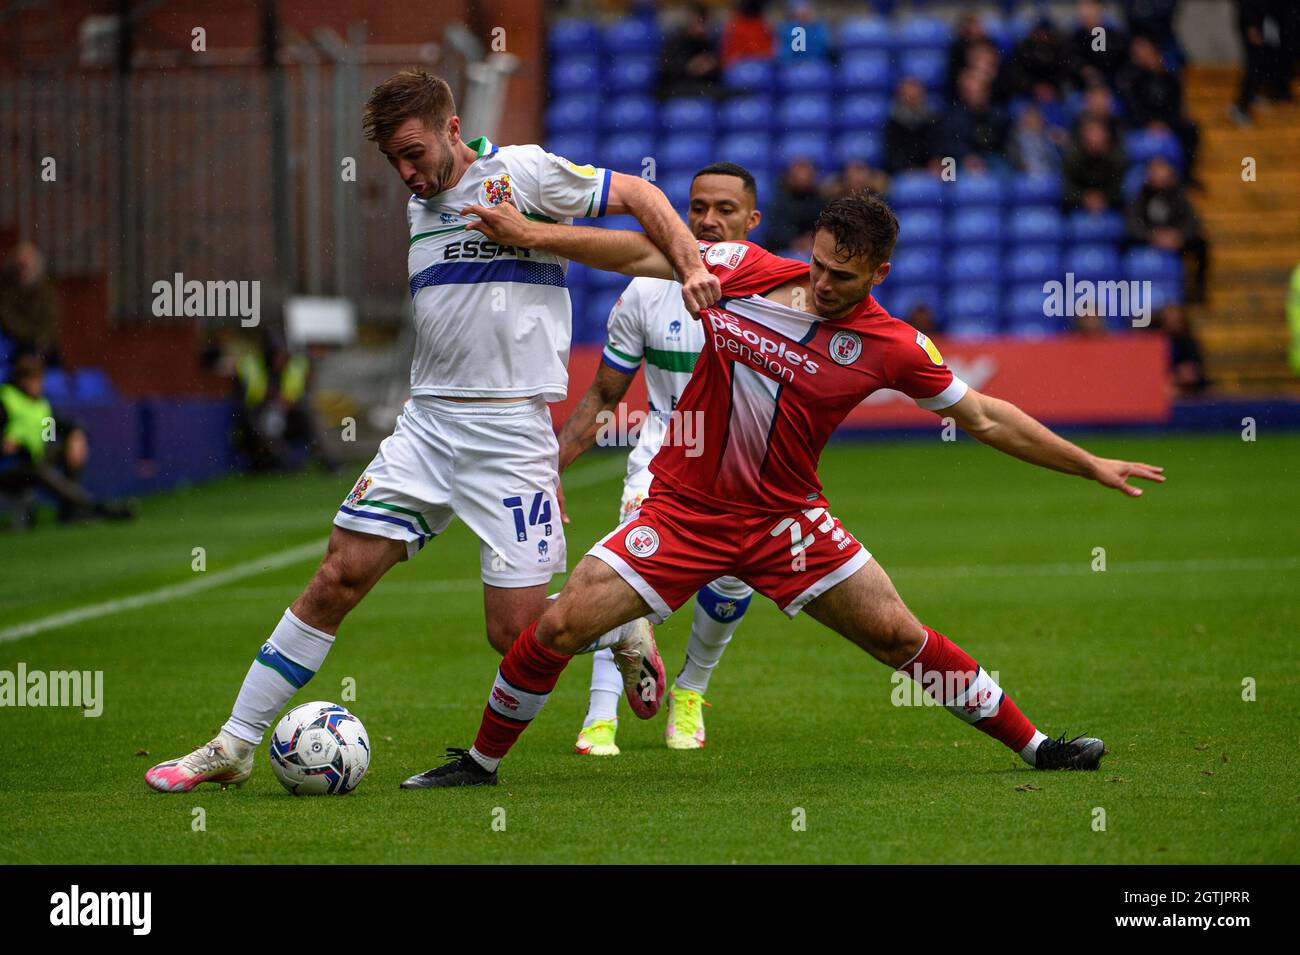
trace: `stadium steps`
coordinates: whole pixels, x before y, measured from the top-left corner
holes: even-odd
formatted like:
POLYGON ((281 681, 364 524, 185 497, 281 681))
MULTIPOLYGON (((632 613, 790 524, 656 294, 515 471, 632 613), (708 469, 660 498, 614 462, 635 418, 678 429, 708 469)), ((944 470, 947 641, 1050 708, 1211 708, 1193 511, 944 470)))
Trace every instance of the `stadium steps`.
POLYGON ((1291 271, 1300 263, 1300 169, 1294 162, 1300 154, 1300 105, 1257 105, 1252 114, 1254 126, 1240 127, 1227 118, 1227 108, 1235 99, 1241 78, 1238 68, 1195 66, 1186 71, 1187 108, 1202 130, 1197 172, 1205 190, 1197 197, 1197 207, 1211 245, 1208 302, 1190 309, 1206 356, 1207 371, 1224 394, 1300 393, 1300 384, 1286 362, 1289 336, 1284 309, 1291 271), (1249 156, 1256 160, 1256 182, 1242 181, 1242 159, 1249 156))

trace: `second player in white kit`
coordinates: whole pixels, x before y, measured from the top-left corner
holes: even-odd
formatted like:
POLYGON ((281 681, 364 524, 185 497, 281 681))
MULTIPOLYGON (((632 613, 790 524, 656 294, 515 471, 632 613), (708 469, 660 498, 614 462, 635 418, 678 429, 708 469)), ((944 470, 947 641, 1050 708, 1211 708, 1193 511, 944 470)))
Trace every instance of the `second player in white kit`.
MULTIPOLYGON (((704 343, 704 326, 685 311, 678 282, 645 277, 633 279, 611 310, 601 366, 590 388, 561 431, 560 459, 562 468, 599 439, 602 420, 608 421, 643 364, 649 408, 629 455, 619 515, 620 524, 642 505, 651 484, 650 462, 665 441, 669 422, 704 343)), ((686 657, 669 695, 665 741, 673 749, 702 749, 706 740, 702 709, 710 677, 752 600, 752 588, 735 577, 722 577, 702 589, 697 596, 686 657)), ((717 163, 701 169, 693 179, 687 225, 698 240, 710 242, 744 239, 760 220, 754 179, 746 169, 731 163, 717 163)), ((574 749, 582 755, 617 755, 617 706, 624 684, 611 651, 595 652, 588 710, 574 749)), ((688 423, 681 433, 693 433, 688 423)))

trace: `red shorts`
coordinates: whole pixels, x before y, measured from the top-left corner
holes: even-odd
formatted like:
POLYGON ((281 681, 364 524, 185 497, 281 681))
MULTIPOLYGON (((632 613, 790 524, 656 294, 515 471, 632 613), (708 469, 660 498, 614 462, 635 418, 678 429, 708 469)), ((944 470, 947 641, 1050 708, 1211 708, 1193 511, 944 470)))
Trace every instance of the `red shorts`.
POLYGON ((622 524, 587 552, 611 566, 652 607, 651 621, 660 623, 705 585, 722 576, 736 576, 776 603, 791 618, 805 605, 868 563, 871 555, 824 507, 814 507, 785 516, 729 513, 705 508, 669 490, 652 488, 650 498, 622 524))

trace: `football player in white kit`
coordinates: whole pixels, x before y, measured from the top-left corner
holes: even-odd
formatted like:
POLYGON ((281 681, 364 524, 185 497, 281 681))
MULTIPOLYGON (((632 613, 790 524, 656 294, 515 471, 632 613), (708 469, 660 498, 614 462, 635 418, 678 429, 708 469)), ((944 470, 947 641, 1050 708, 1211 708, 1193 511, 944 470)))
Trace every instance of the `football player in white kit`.
MULTIPOLYGON (((594 444, 644 362, 649 409, 629 456, 619 516, 620 524, 645 501, 652 477, 648 465, 665 440, 669 421, 704 343, 703 325, 685 312, 678 283, 656 278, 633 278, 611 311, 602 362, 587 392, 560 431, 560 470, 594 444)), ((669 693, 665 742, 670 749, 700 749, 706 744, 703 711, 709 679, 752 599, 752 588, 736 577, 722 577, 698 592, 685 660, 669 693)), ((698 241, 711 242, 744 240, 761 220, 753 174, 737 164, 722 162, 703 167, 693 179, 688 210, 688 227, 698 241)), ((620 753, 616 741, 618 700, 625 688, 613 652, 605 648, 595 652, 588 710, 574 748, 582 755, 612 756, 620 753)), ((700 436, 685 421, 681 434, 700 436)))
MULTIPOLYGON (((414 555, 459 516, 479 538, 487 637, 503 655, 517 634, 540 616, 552 574, 565 569, 565 543, 557 500, 558 448, 546 402, 565 398, 572 315, 565 280, 566 261, 553 255, 497 244, 467 227, 471 208, 511 203, 527 216, 565 223, 577 217, 631 213, 683 276, 681 300, 693 312, 717 302, 721 287, 702 265, 697 243, 658 188, 641 178, 572 163, 535 145, 497 146, 483 137, 464 144, 451 90, 443 80, 422 70, 404 70, 374 89, 365 109, 364 129, 410 189, 408 271, 416 331, 410 398, 396 424, 339 508, 323 561, 308 586, 283 615, 248 671, 229 718, 216 738, 184 757, 154 766, 145 774, 148 785, 162 792, 185 792, 204 782, 239 786, 250 776, 254 749, 285 704, 320 668, 344 617, 395 563, 414 555)), ((666 681, 648 622, 639 621, 604 636, 592 646, 613 647, 633 710, 645 719, 657 712, 666 681)), ((526 687, 511 697, 521 707, 539 706, 526 687)), ((402 788, 422 788, 423 774, 407 779, 402 788)))

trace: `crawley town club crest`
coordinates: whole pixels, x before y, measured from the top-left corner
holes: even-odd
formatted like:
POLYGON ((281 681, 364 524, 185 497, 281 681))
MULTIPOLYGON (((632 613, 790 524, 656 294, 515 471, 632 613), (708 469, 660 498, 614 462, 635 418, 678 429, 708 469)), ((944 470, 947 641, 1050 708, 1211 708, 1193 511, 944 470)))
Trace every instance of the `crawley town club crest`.
POLYGON ((657 532, 651 527, 640 525, 629 530, 625 537, 625 546, 630 553, 643 558, 652 556, 657 550, 660 542, 657 532))
POLYGON ((372 480, 371 476, 367 474, 362 476, 356 483, 346 499, 346 504, 350 505, 354 505, 364 498, 372 484, 372 480))
POLYGON ((862 350, 861 340, 855 332, 842 330, 837 332, 831 337, 829 349, 830 357, 837 363, 843 365, 850 365, 858 358, 862 350))
POLYGON ((483 186, 485 195, 485 200, 488 205, 498 205, 512 200, 512 192, 509 174, 504 174, 500 176, 484 180, 483 186))

